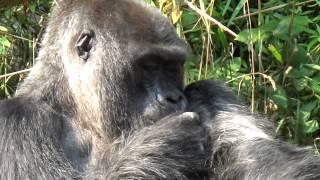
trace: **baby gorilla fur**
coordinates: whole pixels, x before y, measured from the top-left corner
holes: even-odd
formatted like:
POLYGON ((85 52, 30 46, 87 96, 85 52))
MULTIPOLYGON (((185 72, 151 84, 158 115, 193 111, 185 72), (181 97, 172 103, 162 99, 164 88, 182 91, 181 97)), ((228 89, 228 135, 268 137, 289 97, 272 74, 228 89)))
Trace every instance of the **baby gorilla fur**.
POLYGON ((294 180, 292 179, 305 180, 320 179, 320 159, 312 154, 305 148, 298 147, 273 138, 272 133, 273 125, 268 119, 252 114, 245 107, 238 103, 237 99, 231 91, 220 83, 216 81, 207 81, 196 82, 188 86, 185 90, 186 97, 189 101, 189 106, 188 111, 199 113, 200 118, 209 130, 211 141, 211 154, 206 163, 209 173, 209 179, 216 180, 236 179, 245 180, 267 179, 274 180, 294 180))

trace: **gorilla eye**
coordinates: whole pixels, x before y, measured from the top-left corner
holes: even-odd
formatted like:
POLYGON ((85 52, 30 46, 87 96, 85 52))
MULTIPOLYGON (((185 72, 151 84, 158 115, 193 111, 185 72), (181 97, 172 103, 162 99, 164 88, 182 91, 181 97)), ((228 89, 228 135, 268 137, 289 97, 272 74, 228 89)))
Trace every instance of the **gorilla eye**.
POLYGON ((158 71, 160 69, 161 65, 161 57, 154 55, 145 55, 145 56, 139 59, 138 61, 140 65, 143 69, 143 70, 150 71, 158 71))
POLYGON ((180 72, 183 66, 184 65, 179 65, 181 64, 174 62, 169 63, 167 66, 166 64, 166 68, 168 72, 176 74, 180 72))
POLYGON ((151 71, 156 71, 160 69, 160 65, 154 61, 152 60, 145 62, 141 65, 144 70, 151 71))
POLYGON ((83 59, 83 60, 87 60, 89 58, 89 54, 92 47, 93 42, 94 32, 91 30, 83 30, 78 39, 76 45, 77 52, 79 57, 83 59))

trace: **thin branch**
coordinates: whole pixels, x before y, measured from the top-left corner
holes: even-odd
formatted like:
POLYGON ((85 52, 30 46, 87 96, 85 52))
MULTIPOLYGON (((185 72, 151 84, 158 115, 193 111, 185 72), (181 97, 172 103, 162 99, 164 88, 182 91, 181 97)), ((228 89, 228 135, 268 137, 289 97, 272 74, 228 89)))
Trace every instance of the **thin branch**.
POLYGON ((32 40, 22 37, 9 33, 8 32, 0 31, 0 35, 1 34, 13 37, 14 38, 26 41, 30 42, 34 42, 32 40))
MULTIPOLYGON (((248 14, 247 14, 234 18, 234 20, 237 20, 245 18, 249 16, 258 15, 260 13, 264 13, 272 11, 286 7, 291 5, 295 2, 291 2, 289 3, 283 4, 269 8, 258 11, 248 14)), ((312 2, 316 2, 316 0, 308 0, 303 2, 297 3, 296 2, 296 6, 304 5, 312 2)))
POLYGON ((184 1, 189 7, 195 11, 200 15, 212 22, 218 26, 231 35, 235 38, 239 37, 238 36, 238 35, 218 21, 209 15, 205 12, 200 9, 192 3, 187 0, 184 0, 184 1))
POLYGON ((277 90, 276 83, 271 76, 269 76, 263 73, 257 72, 256 71, 253 75, 252 73, 242 75, 234 78, 226 82, 227 84, 232 82, 233 81, 238 80, 236 79, 241 79, 247 76, 258 75, 260 75, 268 80, 272 86, 272 87, 275 92, 276 88, 277 90))
POLYGON ((16 75, 25 73, 30 72, 31 68, 29 69, 27 69, 15 72, 11 73, 10 73, 3 75, 0 76, 0 80, 8 77, 16 75))

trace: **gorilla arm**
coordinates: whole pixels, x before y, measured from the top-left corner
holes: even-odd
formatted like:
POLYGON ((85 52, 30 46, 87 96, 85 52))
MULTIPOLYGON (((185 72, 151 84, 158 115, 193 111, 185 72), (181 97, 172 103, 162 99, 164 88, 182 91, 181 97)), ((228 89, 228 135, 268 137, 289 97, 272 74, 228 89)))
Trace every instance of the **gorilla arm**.
POLYGON ((186 175, 193 174, 203 166, 203 163, 208 154, 205 147, 207 140, 207 133, 201 124, 198 117, 195 113, 188 112, 183 114, 178 113, 169 116, 148 127, 146 127, 126 138, 119 138, 113 145, 113 147, 106 152, 103 159, 99 163, 98 167, 105 167, 105 169, 97 169, 90 178, 113 179, 180 179, 178 180, 188 179, 186 175))
POLYGON ((0 179, 15 179, 36 180, 45 179, 49 180, 60 179, 69 179, 75 177, 71 166, 61 152, 60 142, 63 126, 62 117, 57 114, 46 104, 40 104, 34 100, 28 97, 18 97, 0 102, 0 179))

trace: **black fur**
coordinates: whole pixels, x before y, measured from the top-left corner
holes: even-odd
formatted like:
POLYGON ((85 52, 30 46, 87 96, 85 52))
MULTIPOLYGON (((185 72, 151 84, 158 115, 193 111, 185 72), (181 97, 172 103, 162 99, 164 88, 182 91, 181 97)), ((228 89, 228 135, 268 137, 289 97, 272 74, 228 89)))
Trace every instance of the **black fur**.
POLYGON ((186 56, 186 47, 183 41, 176 37, 174 29, 160 13, 137 0, 58 0, 52 12, 42 43, 37 62, 30 74, 19 87, 15 97, 0 102, 0 179, 7 180, 19 179, 28 180, 86 179, 187 179, 187 175, 200 169, 205 158, 206 132, 195 113, 185 113, 186 100, 183 94, 183 66, 186 56))
POLYGON ((273 125, 268 119, 251 114, 245 107, 239 104, 232 92, 218 82, 214 81, 199 81, 188 86, 185 90, 185 94, 189 101, 189 111, 198 112, 201 119, 208 128, 210 133, 212 154, 207 162, 207 166, 209 170, 210 178, 215 180, 236 179, 254 180, 258 179, 287 180, 313 180, 320 179, 320 158, 313 155, 310 151, 305 148, 298 147, 273 138, 272 133, 273 125))

